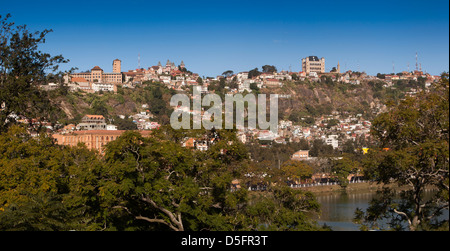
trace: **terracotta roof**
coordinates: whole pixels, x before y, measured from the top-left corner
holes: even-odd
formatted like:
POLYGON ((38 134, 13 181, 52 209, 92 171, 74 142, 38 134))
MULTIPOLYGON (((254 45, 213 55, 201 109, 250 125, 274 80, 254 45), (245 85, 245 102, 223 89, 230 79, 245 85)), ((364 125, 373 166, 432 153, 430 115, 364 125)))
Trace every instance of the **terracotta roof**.
POLYGON ((102 70, 99 66, 95 66, 95 67, 90 70, 102 70))
MULTIPOLYGON (((78 135, 86 135, 90 134, 99 135, 120 135, 128 130, 79 130, 81 131, 76 131, 72 132, 73 134, 78 135)), ((140 130, 139 133, 144 136, 148 136, 153 131, 149 130, 140 130)))
POLYGON ((85 115, 85 117, 99 119, 104 119, 104 116, 102 115, 85 115))
POLYGON ((85 78, 79 77, 72 77, 71 80, 73 82, 88 82, 85 78))

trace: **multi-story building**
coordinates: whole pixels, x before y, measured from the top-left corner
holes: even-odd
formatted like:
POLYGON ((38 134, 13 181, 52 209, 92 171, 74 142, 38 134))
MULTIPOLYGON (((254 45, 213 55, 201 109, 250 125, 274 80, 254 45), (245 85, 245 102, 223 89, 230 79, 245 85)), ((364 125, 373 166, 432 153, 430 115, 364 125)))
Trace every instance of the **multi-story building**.
POLYGON ((296 152, 291 156, 291 160, 299 160, 297 161, 308 160, 309 158, 309 150, 300 150, 296 152))
POLYGON ((107 125, 105 119, 102 115, 86 115, 82 118, 82 122, 76 126, 81 130, 105 130, 107 129, 107 125))
MULTIPOLYGON (((75 146, 79 143, 84 143, 88 149, 94 149, 99 151, 102 155, 104 152, 105 145, 121 136, 126 130, 84 130, 80 131, 73 131, 72 133, 62 134, 53 134, 52 137, 56 140, 56 144, 70 146, 75 146)), ((150 135, 151 131, 150 130, 146 131, 139 131, 143 137, 147 137, 150 135)))
POLYGON ((96 82, 98 83, 92 83, 91 86, 92 91, 95 92, 105 91, 116 92, 117 90, 117 86, 111 83, 100 83, 96 82))
POLYGON ((121 61, 117 59, 113 61, 113 72, 111 73, 106 73, 98 66, 93 67, 90 72, 74 73, 70 75, 70 82, 74 82, 73 79, 83 79, 87 81, 85 82, 94 82, 105 83, 120 84, 123 82, 122 80, 121 65, 121 61))
POLYGON ((334 148, 332 149, 336 149, 340 146, 339 145, 338 135, 330 135, 325 139, 325 143, 328 145, 330 145, 334 148))
POLYGON ((121 60, 117 59, 116 58, 113 62, 113 73, 121 73, 121 60))
POLYGON ((308 56, 310 57, 303 58, 302 61, 302 71, 306 73, 307 74, 311 73, 309 72, 324 73, 325 71, 325 60, 323 57, 320 59, 316 56, 308 56))

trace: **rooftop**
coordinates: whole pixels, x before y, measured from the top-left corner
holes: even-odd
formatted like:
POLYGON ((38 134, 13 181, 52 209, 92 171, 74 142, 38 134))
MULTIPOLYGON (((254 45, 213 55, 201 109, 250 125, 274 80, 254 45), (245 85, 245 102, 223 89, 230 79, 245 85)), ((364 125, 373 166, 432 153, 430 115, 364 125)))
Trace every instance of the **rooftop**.
POLYGON ((92 119, 104 119, 104 116, 102 115, 86 115, 84 116, 92 119))
POLYGON ((99 66, 95 66, 95 67, 90 70, 102 70, 99 66))

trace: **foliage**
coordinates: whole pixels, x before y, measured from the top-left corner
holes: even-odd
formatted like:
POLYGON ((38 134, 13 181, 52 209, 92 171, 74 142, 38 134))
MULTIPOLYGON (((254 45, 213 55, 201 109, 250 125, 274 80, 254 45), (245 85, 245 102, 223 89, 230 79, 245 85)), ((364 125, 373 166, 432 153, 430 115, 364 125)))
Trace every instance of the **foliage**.
POLYGON ((285 162, 284 162, 281 168, 281 170, 284 174, 285 177, 289 179, 290 182, 297 182, 303 179, 311 178, 314 169, 304 162, 295 160, 290 160, 285 162))
POLYGON ((133 120, 129 118, 125 118, 123 119, 117 116, 115 117, 114 118, 114 124, 117 125, 117 129, 120 130, 137 130, 137 124, 132 121, 133 120))
POLYGON ((259 72, 258 68, 253 68, 255 69, 250 70, 248 74, 248 78, 251 79, 254 77, 256 77, 260 75, 262 73, 260 72, 259 72))
MULTIPOLYGON (((449 177, 449 95, 448 74, 443 74, 441 82, 429 90, 420 92, 417 96, 405 98, 400 104, 389 111, 378 116, 373 122, 372 133, 380 142, 379 147, 384 149, 370 151, 365 161, 366 175, 372 179, 386 184, 394 182, 400 185, 410 186, 408 190, 402 192, 400 202, 393 201, 391 192, 387 190, 383 193, 385 199, 381 201, 374 201, 372 206, 367 210, 367 214, 359 212, 357 220, 362 224, 368 225, 373 224, 373 220, 388 214, 394 214, 390 226, 395 229, 400 229, 399 222, 405 222, 409 230, 429 229, 433 227, 432 221, 446 209, 448 210, 449 177), (435 188, 437 192, 431 199, 424 198, 424 190, 430 187, 435 188)), ((439 222, 436 226, 446 222, 439 222)))
POLYGON ((228 70, 224 72, 221 74, 225 77, 229 77, 233 75, 235 73, 231 70, 228 70))
POLYGON ((333 148, 331 145, 327 145, 323 140, 319 139, 315 139, 312 143, 312 147, 310 149, 309 155, 313 157, 319 157, 332 156, 334 153, 333 148))
POLYGON ((345 188, 347 187, 349 183, 348 176, 351 174, 355 174, 358 172, 359 166, 357 162, 353 160, 346 156, 341 159, 333 160, 332 159, 331 170, 332 172, 337 179, 341 187, 345 188))
POLYGON ((277 72, 277 68, 275 66, 271 65, 265 65, 261 67, 263 68, 262 69, 264 73, 272 73, 277 72))
MULTIPOLYGON (((36 231, 49 230, 189 230, 193 231, 208 230, 317 230, 317 225, 308 216, 317 212, 319 206, 311 194, 271 185, 269 190, 260 196, 252 196, 241 182, 241 188, 231 186, 244 178, 249 165, 247 148, 236 139, 235 131, 222 130, 206 132, 181 131, 163 127, 147 138, 134 131, 128 131, 116 140, 109 143, 103 156, 89 150, 82 144, 75 147, 64 147, 54 144, 53 139, 44 134, 36 138, 31 137, 24 128, 13 126, 7 132, 0 134, 0 229, 36 231), (196 137, 206 135, 205 140, 213 142, 207 151, 196 151, 181 146, 182 140, 191 135, 196 137), (274 214, 266 215, 264 205, 268 206, 274 214)), ((293 173, 302 176, 302 171, 293 173)))
POLYGON ((15 26, 14 23, 8 21, 10 14, 3 18, 0 15, 0 105, 2 106, 0 112, 0 131, 5 131, 9 126, 15 122, 15 116, 23 116, 28 119, 44 117, 47 119, 53 119, 51 115, 55 113, 55 108, 51 104, 46 92, 43 91, 38 88, 39 83, 45 82, 45 71, 48 70, 56 71, 60 63, 68 62, 61 56, 52 56, 39 50, 39 45, 45 42, 45 37, 51 30, 45 30, 41 32, 30 32, 25 25, 21 25, 15 26))
POLYGON ((319 206, 314 197, 310 192, 306 192, 299 190, 295 190, 285 186, 279 187, 272 187, 269 194, 257 194, 253 200, 254 202, 246 208, 245 215, 250 221, 246 227, 246 230, 259 231, 290 231, 294 230, 309 231, 313 231, 322 230, 318 226, 311 221, 311 216, 319 212, 319 206))

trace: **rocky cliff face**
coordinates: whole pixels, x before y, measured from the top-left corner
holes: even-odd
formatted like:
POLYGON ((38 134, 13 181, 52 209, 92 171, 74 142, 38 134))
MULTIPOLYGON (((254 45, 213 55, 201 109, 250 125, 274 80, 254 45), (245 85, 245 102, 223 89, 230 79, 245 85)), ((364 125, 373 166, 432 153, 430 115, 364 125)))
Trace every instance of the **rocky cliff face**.
POLYGON ((366 82, 359 85, 343 84, 336 84, 332 86, 319 83, 312 84, 308 83, 292 83, 285 83, 283 87, 279 88, 262 89, 260 93, 275 93, 284 95, 279 100, 279 110, 280 118, 284 118, 288 119, 293 113, 303 117, 308 116, 314 117, 331 114, 335 112, 347 114, 362 114, 369 118, 382 110, 386 99, 382 98, 374 97, 374 91, 366 82))

